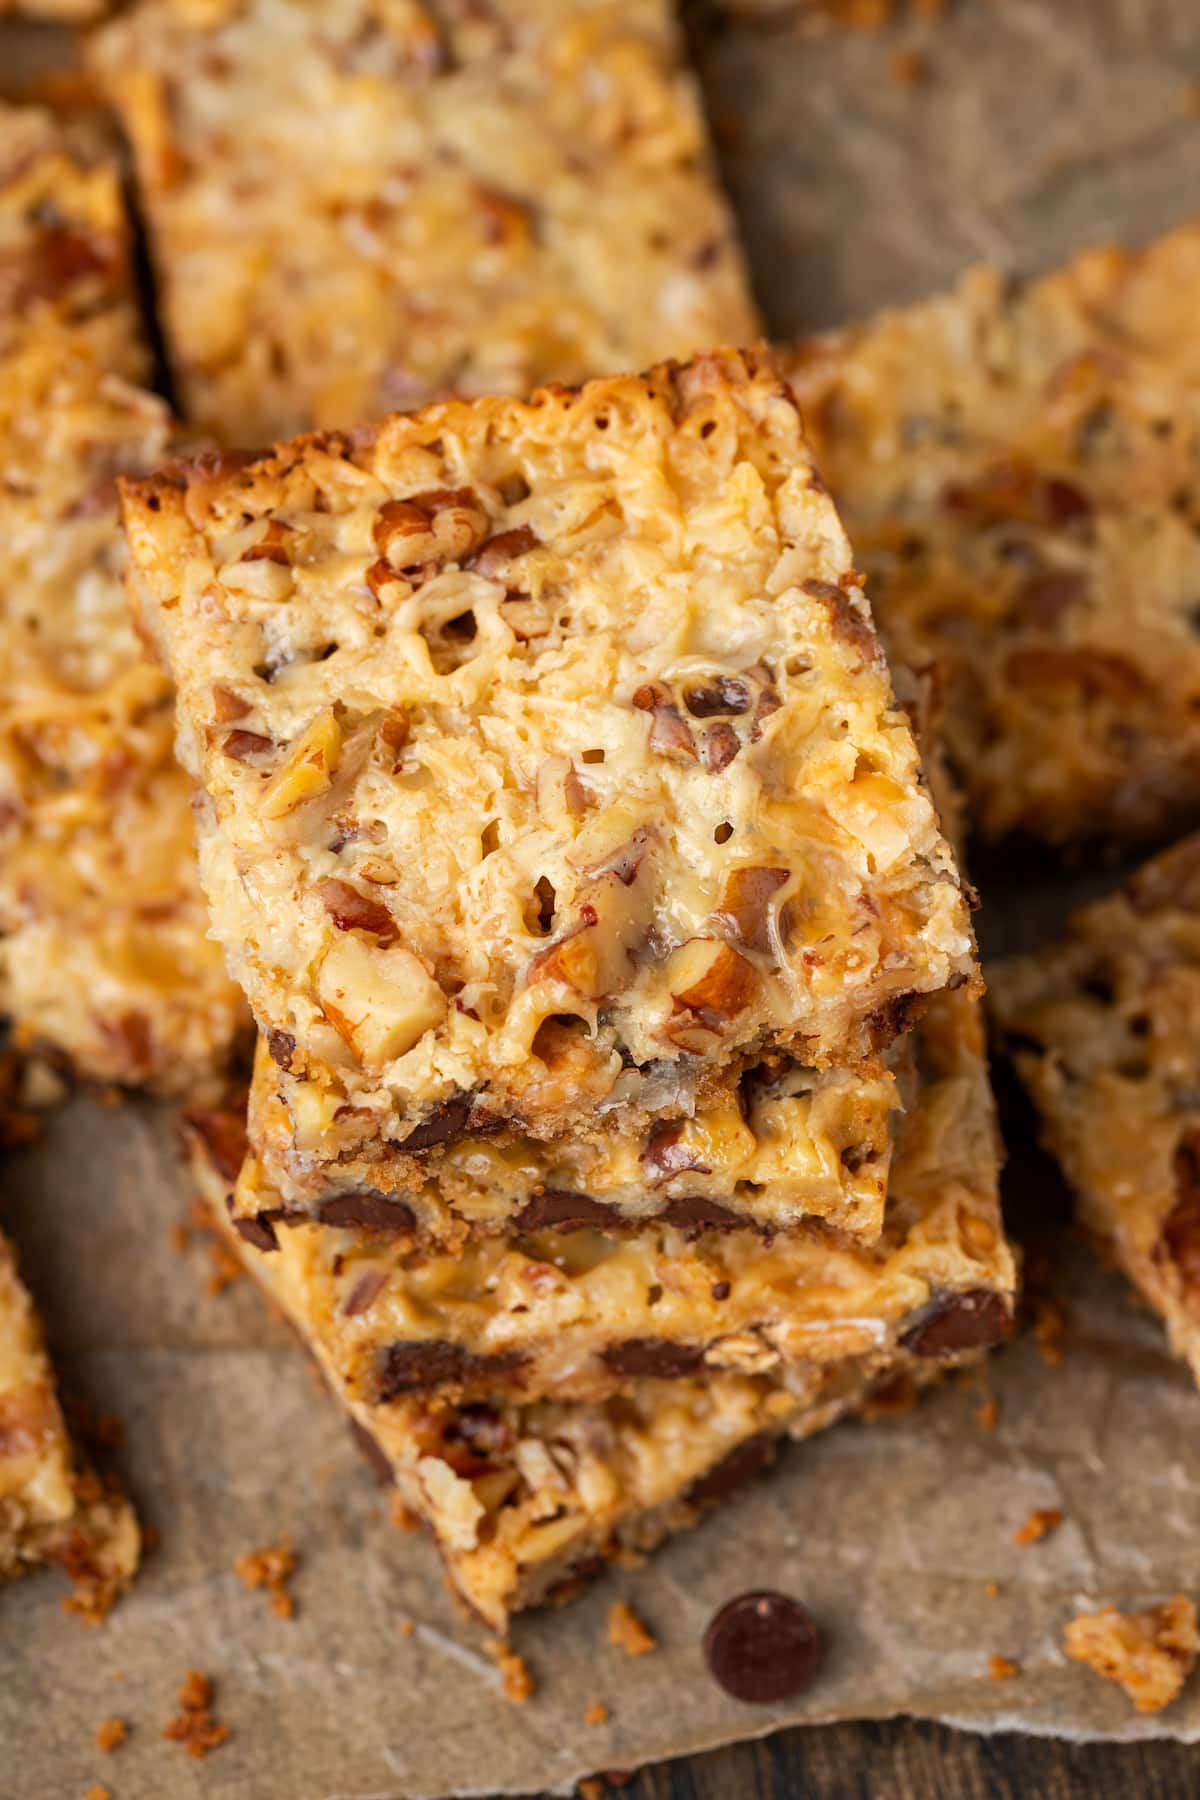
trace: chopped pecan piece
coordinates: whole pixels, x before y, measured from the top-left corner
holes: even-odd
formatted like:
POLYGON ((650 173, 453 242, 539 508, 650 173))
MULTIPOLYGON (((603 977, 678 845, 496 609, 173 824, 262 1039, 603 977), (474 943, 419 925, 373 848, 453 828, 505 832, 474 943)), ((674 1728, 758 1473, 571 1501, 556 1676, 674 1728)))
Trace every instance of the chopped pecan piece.
POLYGON ((481 500, 472 488, 429 490, 406 499, 386 502, 378 513, 374 527, 374 541, 382 557, 400 573, 420 569, 432 571, 450 562, 463 563, 486 541, 491 522, 481 500))
POLYGON ((770 904, 772 897, 790 880, 790 871, 784 868, 752 866, 735 869, 728 878, 717 917, 745 947, 767 954, 772 948, 770 929, 770 904))
POLYGON ((746 682, 740 678, 726 675, 718 675, 689 687, 684 694, 685 707, 696 718, 706 718, 723 715, 739 715, 750 711, 752 704, 751 690, 746 682))
POLYGON ((716 939, 693 938, 673 953, 667 966, 667 974, 675 1010, 732 1017, 745 1008, 753 993, 757 978, 752 965, 728 944, 716 939))
POLYGON ((315 890, 338 929, 344 931, 362 931, 373 937, 382 945, 394 943, 399 935, 395 918, 383 903, 371 899, 350 883, 336 878, 327 878, 318 884, 315 890))
POLYGON ((678 760, 697 761, 698 751, 691 729, 680 713, 668 688, 658 681, 641 685, 632 696, 632 705, 653 715, 649 743, 651 749, 678 760))
POLYGON ((485 579, 500 580, 511 562, 536 547, 540 540, 534 530, 527 524, 494 535, 488 539, 470 560, 470 567, 485 579))

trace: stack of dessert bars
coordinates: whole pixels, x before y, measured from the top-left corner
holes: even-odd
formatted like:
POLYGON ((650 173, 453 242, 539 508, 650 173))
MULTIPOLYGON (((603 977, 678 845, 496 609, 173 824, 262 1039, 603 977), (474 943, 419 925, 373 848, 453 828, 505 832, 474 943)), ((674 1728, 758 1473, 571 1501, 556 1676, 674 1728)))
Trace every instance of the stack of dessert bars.
POLYGON ((623 1543, 650 1543, 762 1455, 773 1436, 809 1432, 903 1375, 919 1382, 1002 1338, 1010 1321, 1014 1270, 997 1211, 995 1144, 977 1014, 978 980, 965 893, 923 780, 911 720, 893 691, 842 528, 808 454, 796 406, 769 354, 727 351, 521 399, 452 400, 356 429, 301 438, 258 456, 211 455, 122 486, 134 608, 177 684, 180 754, 200 787, 200 863, 214 924, 261 1029, 243 1160, 236 1117, 197 1118, 202 1172, 248 1264, 300 1329, 411 1508, 431 1524, 460 1591, 490 1624, 560 1588, 623 1543))
POLYGON ((320 430, 262 455, 213 454, 124 489, 135 611, 178 687, 180 755, 199 788, 200 858, 214 926, 260 1027, 250 1106, 192 1112, 197 1171, 247 1264, 309 1341, 380 1468, 433 1531, 460 1593, 495 1627, 625 1545, 649 1545, 766 1458, 779 1435, 811 1431, 898 1380, 921 1382, 1004 1335, 1013 1303, 966 904, 836 516, 808 456, 795 405, 769 356, 718 351, 677 366, 661 359, 754 340, 758 330, 669 7, 556 0, 398 8, 157 2, 133 7, 94 37, 90 58, 132 141, 176 385, 188 416, 225 446, 320 430))
POLYGON ((966 899, 923 779, 910 714, 928 711, 925 681, 894 694, 844 535, 808 454, 794 400, 767 354, 694 350, 755 340, 757 325, 670 11, 661 1, 513 0, 489 7, 156 0, 131 7, 93 36, 87 54, 132 143, 176 392, 191 427, 225 446, 322 428, 264 455, 212 452, 125 485, 135 612, 177 686, 182 773, 170 759, 171 691, 123 621, 113 477, 160 465, 180 439, 145 379, 114 166, 106 149, 82 160, 106 230, 76 231, 63 196, 28 198, 29 158, 10 159, 20 203, 39 223, 36 398, 12 379, 14 460, 38 479, 12 490, 6 623, 23 677, 5 703, 0 999, 23 1040, 65 1051, 79 1074, 191 1095, 196 1171, 243 1259, 310 1343, 378 1467, 433 1530, 458 1591, 491 1625, 567 1586, 623 1546, 647 1547, 770 1458, 773 1445, 978 1354, 1005 1334, 1014 1304, 966 899), (189 777, 197 780, 202 873, 212 923, 261 1032, 249 1105, 206 1105, 245 1014, 211 941, 188 840, 189 777), (42 295, 81 292, 69 347, 42 295))

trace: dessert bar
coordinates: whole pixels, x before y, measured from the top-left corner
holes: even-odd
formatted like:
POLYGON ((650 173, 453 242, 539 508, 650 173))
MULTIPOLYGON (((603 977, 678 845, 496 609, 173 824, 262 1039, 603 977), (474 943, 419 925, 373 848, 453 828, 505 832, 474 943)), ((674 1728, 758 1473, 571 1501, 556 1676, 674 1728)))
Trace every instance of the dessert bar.
POLYGON ((171 427, 161 403, 134 384, 147 363, 129 285, 128 244, 113 164, 87 161, 45 113, 0 109, 0 454, 7 469, 21 471, 0 488, 0 661, 6 675, 0 701, 0 1012, 11 1019, 16 1042, 46 1044, 67 1055, 82 1076, 191 1094, 223 1062, 242 1019, 242 1003, 208 931, 192 846, 191 784, 173 760, 173 702, 166 677, 141 654, 121 588, 124 553, 117 508, 116 477, 151 467, 167 455, 171 427))
POLYGON ((444 0, 380 6, 373 0, 143 0, 96 37, 92 59, 131 136, 161 290, 166 334, 185 415, 226 443, 265 443, 314 426, 338 426, 454 393, 526 392, 543 382, 617 372, 720 343, 752 341, 758 330, 733 226, 710 163, 701 108, 667 0, 444 0))
POLYGON ((896 703, 843 533, 811 465, 795 409, 766 353, 722 353, 522 400, 452 401, 357 432, 307 437, 264 456, 202 459, 123 487, 135 607, 178 683, 180 754, 204 787, 200 859, 215 926, 282 1071, 298 1145, 332 1162, 371 1139, 386 1143, 398 1181, 447 1141, 511 1126, 542 1139, 603 1128, 616 1111, 628 1131, 693 1111, 732 1076, 779 1051, 806 1065, 873 1068, 924 995, 976 979, 967 900, 922 779, 909 717, 896 703))
POLYGON ((1171 1343, 1200 1380, 1200 1089, 1195 1072, 1200 1053, 1200 837, 1190 837, 1145 865, 1119 892, 1075 914, 1062 941, 1032 955, 1011 958, 988 972, 995 1021, 1041 1116, 1043 1135, 1075 1193, 1082 1223, 1111 1247, 1119 1263, 1166 1325, 1171 1343))
POLYGON ((32 1302, 19 1277, 11 1247, 0 1236, 0 1583, 51 1562, 63 1568, 77 1587, 72 1607, 88 1618, 101 1618, 119 1595, 137 1568, 141 1536, 131 1507, 119 1492, 80 1466, 69 1439, 32 1302))
POLYGON ((946 681, 946 746, 976 828, 989 837, 1016 833, 1051 841, 1148 838, 1200 816, 1200 645, 1195 601, 1200 585, 1200 371, 1191 324, 1200 303, 1200 226, 1189 223, 1140 251, 1097 249, 1024 286, 976 269, 948 294, 800 346, 791 359, 790 373, 817 459, 840 507, 891 655, 939 662, 946 681))

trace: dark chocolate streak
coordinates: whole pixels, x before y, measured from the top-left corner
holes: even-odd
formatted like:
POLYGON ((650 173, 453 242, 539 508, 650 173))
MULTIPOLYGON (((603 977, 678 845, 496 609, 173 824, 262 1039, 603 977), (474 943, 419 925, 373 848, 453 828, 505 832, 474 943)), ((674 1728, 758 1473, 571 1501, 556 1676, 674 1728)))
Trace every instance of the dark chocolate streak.
POLYGON ((518 1354, 476 1355, 451 1342, 443 1340, 415 1341, 399 1340, 387 1346, 379 1355, 376 1386, 378 1401, 386 1402, 404 1395, 441 1388, 466 1388, 478 1383, 513 1383, 527 1359, 518 1354))
POLYGON ((989 1347, 1003 1340, 1012 1328, 1012 1316, 1004 1297, 989 1289, 973 1289, 955 1293, 936 1294, 915 1315, 900 1337, 901 1347, 921 1357, 942 1357, 972 1349, 989 1347))
POLYGON ((415 1228, 415 1217, 411 1208, 404 1202, 369 1188, 363 1188, 333 1196, 321 1202, 318 1212, 321 1224, 395 1235, 405 1235, 415 1228))
POLYGON ((602 1360, 611 1373, 623 1378, 647 1377, 669 1379, 682 1378, 696 1373, 703 1365, 703 1349, 651 1337, 630 1339, 607 1347, 602 1353, 602 1360))

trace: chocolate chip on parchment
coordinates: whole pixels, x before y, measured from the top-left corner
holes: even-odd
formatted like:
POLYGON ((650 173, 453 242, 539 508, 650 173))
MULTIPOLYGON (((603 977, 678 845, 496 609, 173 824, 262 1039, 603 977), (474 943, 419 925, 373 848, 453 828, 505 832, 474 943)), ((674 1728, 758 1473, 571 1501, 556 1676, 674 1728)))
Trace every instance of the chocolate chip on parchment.
POLYGON ((901 1347, 918 1356, 937 1357, 952 1355, 962 1351, 994 1345, 1007 1337, 1012 1324, 1012 1315, 1002 1296, 988 1289, 971 1289, 960 1292, 936 1294, 914 1317, 899 1339, 901 1347))
POLYGON ((560 1190, 549 1189, 531 1197, 513 1221, 519 1233, 551 1229, 566 1232, 596 1227, 604 1229, 613 1225, 613 1210, 586 1195, 560 1190))
POLYGON ((408 1234, 415 1228, 415 1217, 411 1208, 404 1202, 369 1188, 363 1188, 333 1196, 321 1202, 319 1209, 320 1222, 327 1225, 394 1235, 408 1234))
POLYGON ((602 1360, 612 1374, 625 1378, 644 1377, 666 1379, 682 1378, 696 1373, 703 1366, 703 1353, 701 1349, 656 1338, 647 1337, 630 1339, 608 1346, 602 1353, 602 1360))
POLYGON ((819 1628, 804 1606, 784 1594, 768 1590, 741 1594, 725 1604, 713 1617, 703 1639, 704 1654, 713 1678, 732 1697, 748 1704, 770 1704, 794 1697, 810 1686, 819 1668, 823 1647, 819 1628))

